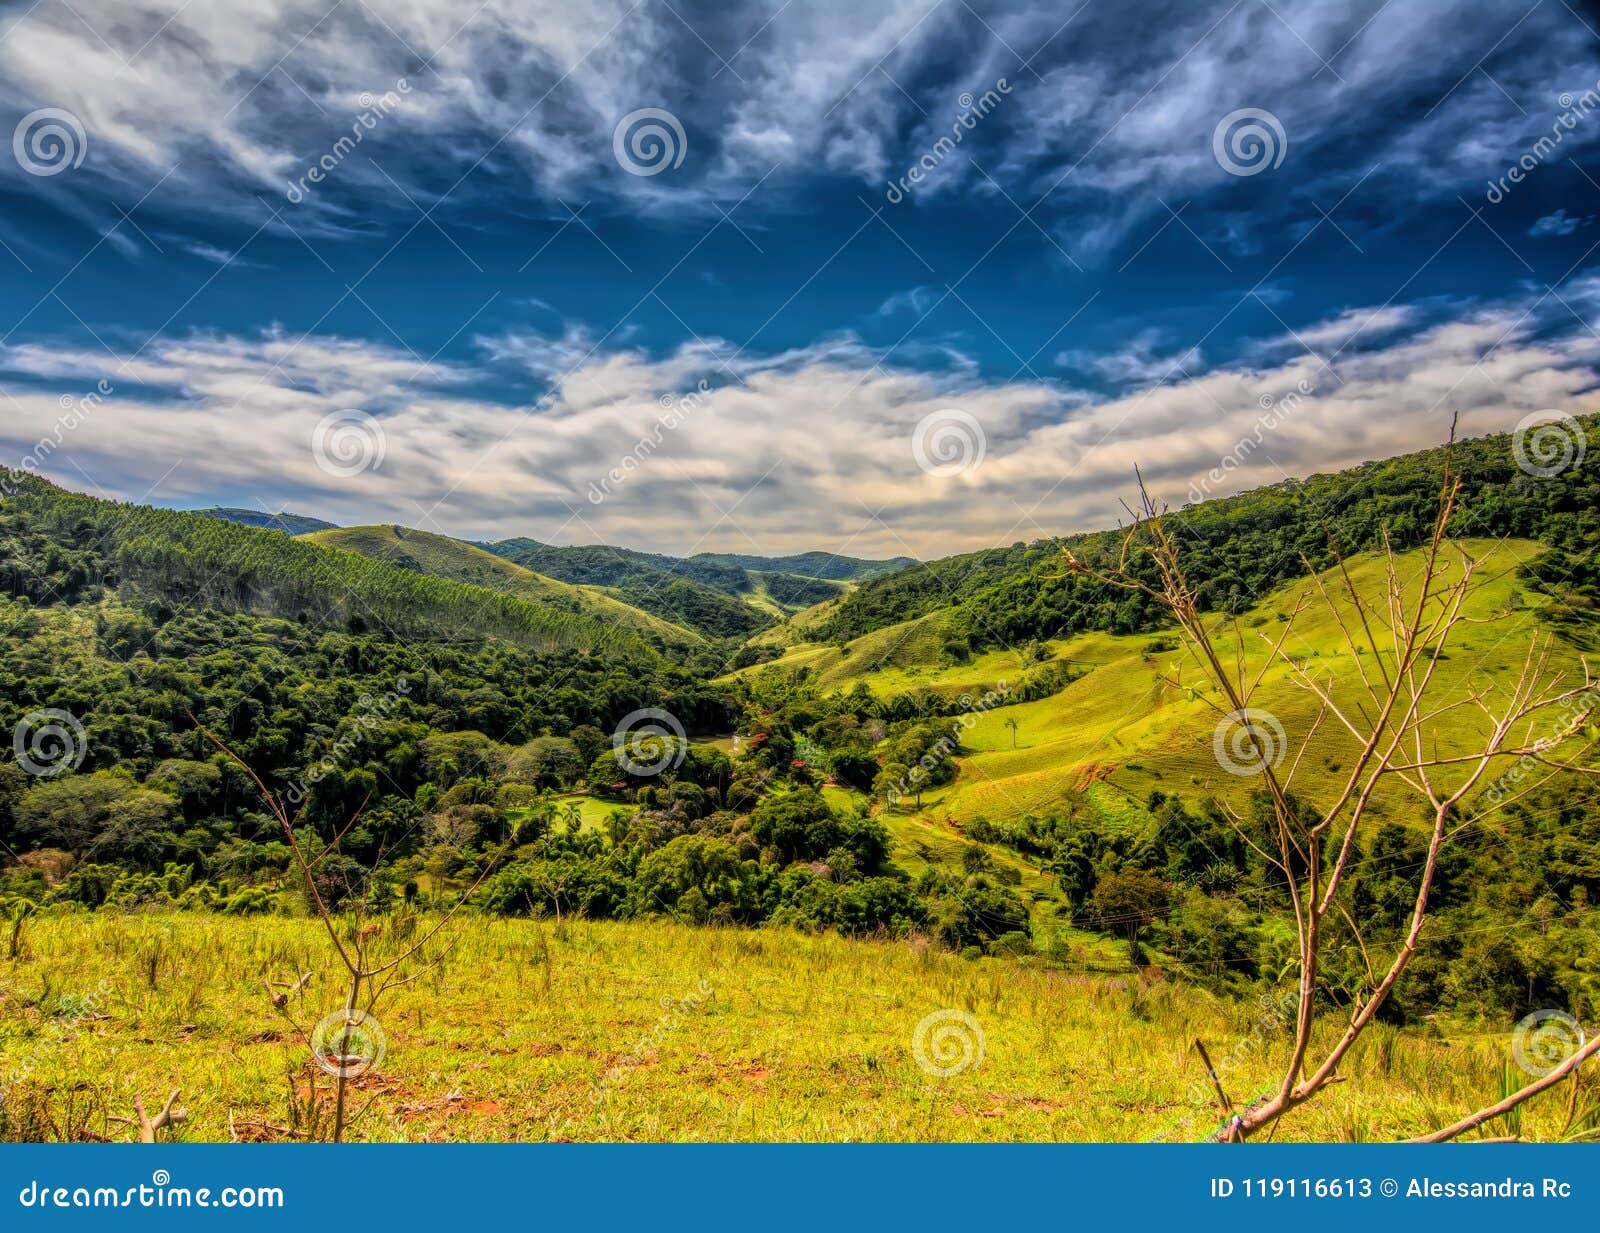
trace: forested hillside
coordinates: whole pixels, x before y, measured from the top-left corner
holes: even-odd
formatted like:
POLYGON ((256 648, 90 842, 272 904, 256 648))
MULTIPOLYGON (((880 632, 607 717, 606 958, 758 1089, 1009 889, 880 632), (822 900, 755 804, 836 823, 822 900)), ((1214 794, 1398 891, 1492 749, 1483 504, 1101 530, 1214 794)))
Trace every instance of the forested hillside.
POLYGON ((0 554, 0 585, 12 596, 27 596, 36 603, 93 601, 109 586, 130 599, 144 597, 164 604, 274 615, 311 626, 446 638, 494 635, 530 648, 603 648, 619 657, 648 658, 654 654, 643 638, 583 613, 577 599, 530 603, 510 595, 456 583, 277 534, 198 514, 109 502, 70 492, 25 473, 4 472, 6 492, 0 554))
POLYGON ((601 545, 557 547, 518 537, 485 546, 488 550, 531 571, 570 583, 612 588, 621 599, 643 610, 695 630, 708 637, 742 639, 772 624, 776 618, 744 600, 755 588, 750 576, 742 569, 601 545))
MULTIPOLYGON (((471 903, 481 913, 643 918, 924 935, 968 955, 1031 955, 1059 964, 1156 967, 1225 990, 1271 981, 1289 954, 1284 882, 1260 851, 1269 817, 1248 779, 1225 773, 1211 750, 1216 700, 1171 678, 1178 645, 1149 605, 1065 574, 1060 548, 1104 556, 1117 541, 1111 532, 914 567, 867 583, 834 605, 829 640, 790 647, 776 665, 722 676, 735 641, 683 654, 685 633, 604 593, 543 577, 457 540, 396 527, 353 528, 299 539, 206 516, 103 502, 10 472, 0 502, 0 725, 36 763, 53 733, 71 756, 31 774, 23 754, 0 769, 0 842, 21 856, 0 868, 0 907, 175 908, 258 914, 303 910, 288 851, 249 778, 206 734, 224 743, 287 803, 329 903, 446 905, 487 872, 471 903), (961 602, 941 607, 930 590, 948 582, 961 602)), ((1420 957, 1385 1014, 1595 1005, 1593 897, 1600 893, 1594 785, 1541 786, 1443 862, 1420 957), (1534 913, 1539 937, 1508 937, 1506 922, 1534 913)), ((1456 528, 1464 550, 1503 558, 1478 584, 1437 686, 1460 693, 1510 672, 1521 650, 1493 621, 1514 613, 1518 637, 1555 635, 1551 664, 1581 675, 1579 650, 1594 638, 1596 487, 1590 467, 1531 482, 1501 436, 1456 447, 1468 485, 1456 528)), ((1270 635, 1298 601, 1283 583, 1344 547, 1414 543, 1432 521, 1443 458, 1435 451, 1189 509, 1174 521, 1207 603, 1270 635)), ((1403 803, 1384 801, 1355 840, 1354 915, 1365 938, 1382 942, 1401 926, 1395 891, 1418 862, 1418 836, 1403 803)), ((1338 680, 1357 672, 1329 623, 1302 625, 1297 652, 1338 680)), ((1351 754, 1330 733, 1309 747, 1300 788, 1313 793, 1333 781, 1351 754)), ((1264 697, 1296 732, 1315 719, 1284 675, 1267 677, 1264 697)), ((776 574, 716 560, 675 581, 705 589, 736 571, 769 596, 776 574)), ((1354 553, 1342 572, 1375 603, 1391 584, 1380 561, 1354 553)), ((1327 970, 1330 1004, 1363 978, 1349 948, 1327 970)), ((1449 707, 1439 747, 1470 742, 1475 710, 1449 707)))
POLYGON ((355 553, 409 572, 425 574, 493 591, 536 604, 579 613, 677 651, 697 649, 703 641, 694 631, 634 606, 602 589, 579 586, 546 577, 469 543, 438 534, 391 524, 321 530, 300 538, 321 547, 355 553))
MULTIPOLYGON (((1331 474, 1293 480, 1174 512, 1168 522, 1185 549, 1185 565, 1206 610, 1237 611, 1282 583, 1333 564, 1337 555, 1379 548, 1386 535, 1397 548, 1415 547, 1431 529, 1447 452, 1442 447, 1331 474)), ((1108 530, 986 550, 918 565, 860 585, 811 636, 820 642, 846 639, 945 608, 953 608, 951 632, 975 646, 1014 644, 1089 630, 1119 633, 1154 630, 1165 617, 1146 597, 1116 591, 1063 568, 1063 548, 1096 565, 1115 562, 1121 533, 1108 530)), ((1563 608, 1586 609, 1600 599, 1600 569, 1592 550, 1600 534, 1600 475, 1593 466, 1568 468, 1551 477, 1535 477, 1519 469, 1507 435, 1457 442, 1452 453, 1463 484, 1460 515, 1451 529, 1456 536, 1515 536, 1541 540, 1553 550, 1532 572, 1563 608)), ((1600 431, 1600 415, 1580 421, 1592 438, 1600 431)), ((1151 578, 1149 562, 1136 562, 1151 578)))
POLYGON ((754 571, 785 574, 827 581, 859 581, 884 575, 918 563, 915 558, 904 556, 878 560, 857 558, 818 551, 779 557, 769 557, 745 554, 708 552, 696 554, 691 560, 697 563, 723 564, 754 571))

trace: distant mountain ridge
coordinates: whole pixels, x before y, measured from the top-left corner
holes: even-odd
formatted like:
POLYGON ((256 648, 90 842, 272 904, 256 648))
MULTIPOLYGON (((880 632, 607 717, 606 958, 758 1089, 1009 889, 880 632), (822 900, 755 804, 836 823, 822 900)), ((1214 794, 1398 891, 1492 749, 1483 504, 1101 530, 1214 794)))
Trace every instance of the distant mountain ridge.
POLYGON ((689 559, 696 562, 718 562, 762 572, 789 574, 801 577, 842 582, 863 581, 921 564, 917 557, 903 556, 886 559, 867 559, 842 556, 822 551, 812 551, 781 557, 771 557, 725 553, 699 553, 689 559))
MULTIPOLYGON (((555 546, 524 536, 494 542, 461 540, 548 577, 578 585, 619 587, 640 584, 658 588, 678 579, 734 597, 763 593, 764 589, 748 572, 835 583, 864 581, 922 563, 909 555, 880 560, 840 556, 820 550, 780 557, 704 552, 685 558, 609 545, 555 546)), ((339 523, 286 511, 275 513, 238 507, 211 507, 188 512, 262 529, 280 530, 295 536, 343 529, 339 523)), ((772 590, 772 597, 780 606, 798 608, 839 596, 839 588, 803 588, 788 579, 772 590)), ((727 629, 727 633, 750 633, 770 622, 758 621, 747 629, 727 629)))
POLYGON ((910 557, 889 561, 871 561, 817 552, 775 558, 747 555, 702 553, 683 558, 605 545, 557 546, 521 537, 482 545, 485 549, 545 576, 576 584, 614 588, 619 597, 638 607, 712 636, 747 638, 781 618, 828 600, 841 597, 856 580, 877 577, 914 561, 910 557))
POLYGON ((301 535, 316 531, 337 529, 337 524, 318 518, 282 511, 275 513, 232 507, 212 507, 190 511, 197 514, 260 529, 279 530, 291 535, 301 535))

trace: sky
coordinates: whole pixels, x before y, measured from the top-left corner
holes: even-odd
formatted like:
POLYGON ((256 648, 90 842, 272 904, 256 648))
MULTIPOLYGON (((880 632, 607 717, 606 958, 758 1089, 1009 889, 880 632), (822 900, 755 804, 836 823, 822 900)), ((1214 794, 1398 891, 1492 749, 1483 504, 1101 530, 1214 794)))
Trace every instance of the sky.
POLYGON ((1469 436, 1600 408, 1600 11, 1568 0, 902 2, 513 0, 25 0, 0 6, 0 216, 0 461, 95 495, 183 508, 220 504, 310 514, 343 524, 393 522, 471 539, 615 544, 656 551, 936 556, 1115 524, 1140 472, 1171 506, 1441 443, 1455 419, 1469 436))

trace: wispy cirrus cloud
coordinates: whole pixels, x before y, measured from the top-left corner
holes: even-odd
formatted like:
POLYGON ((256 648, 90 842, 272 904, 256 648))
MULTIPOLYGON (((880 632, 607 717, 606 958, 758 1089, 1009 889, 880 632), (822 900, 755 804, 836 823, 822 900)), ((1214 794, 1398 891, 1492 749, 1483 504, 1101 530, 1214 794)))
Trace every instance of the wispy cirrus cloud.
MULTIPOLYGON (((90 137, 85 179, 15 181, 66 209, 96 214, 88 179, 123 206, 166 175, 162 198, 170 209, 263 221, 275 207, 296 227, 366 230, 440 202, 601 200, 675 213, 736 201, 766 175, 789 187, 794 210, 815 181, 839 178, 875 192, 951 127, 963 96, 1007 77, 1013 90, 930 181, 930 190, 1010 196, 1088 261, 1184 198, 1221 193, 1231 208, 1193 221, 1210 244, 1254 245, 1267 225, 1284 226, 1272 197, 1291 192, 1330 207, 1364 177, 1373 195, 1348 207, 1378 226, 1476 189, 1548 125, 1561 90, 1585 90, 1600 76, 1600 57, 1584 24, 1559 4, 1515 12, 1492 0, 1420 5, 1310 1, 1155 4, 1134 28, 1113 6, 974 5, 946 0, 671 5, 607 0, 575 7, 555 0, 370 0, 328 7, 319 0, 253 0, 220 8, 165 0, 84 0, 28 13, 0 44, 0 107, 9 113, 59 105, 80 116, 90 137), (1224 171, 1212 153, 1213 126, 1243 107, 1266 109, 1282 124, 1288 148, 1273 194, 1257 193, 1224 171), (613 155, 612 136, 621 117, 646 106, 670 110, 683 126, 690 156, 668 177, 627 175, 613 155), (410 89, 316 191, 289 207, 285 190, 351 131, 355 117, 404 78, 410 89)), ((1569 134, 1568 152, 1600 140, 1598 124, 1569 134)))

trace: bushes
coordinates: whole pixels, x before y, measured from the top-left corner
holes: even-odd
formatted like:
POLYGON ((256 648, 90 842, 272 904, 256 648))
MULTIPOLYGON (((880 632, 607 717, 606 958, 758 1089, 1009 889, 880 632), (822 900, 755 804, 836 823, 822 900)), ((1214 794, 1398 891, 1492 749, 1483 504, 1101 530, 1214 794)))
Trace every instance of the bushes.
POLYGON ((772 923, 803 927, 832 928, 849 935, 862 935, 883 931, 899 935, 924 927, 930 917, 926 906, 903 880, 885 877, 866 878, 842 883, 823 878, 802 867, 786 871, 778 880, 775 890, 776 905, 768 918, 772 923))

